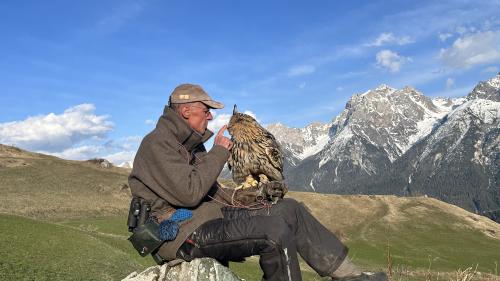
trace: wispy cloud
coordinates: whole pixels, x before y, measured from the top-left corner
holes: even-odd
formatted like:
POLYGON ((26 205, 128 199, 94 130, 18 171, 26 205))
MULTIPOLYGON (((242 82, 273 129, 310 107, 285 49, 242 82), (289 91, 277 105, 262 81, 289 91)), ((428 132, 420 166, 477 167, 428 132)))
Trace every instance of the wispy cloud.
POLYGON ((379 35, 375 40, 371 42, 366 44, 366 46, 373 47, 377 47, 381 46, 394 44, 397 45, 405 45, 416 42, 409 36, 401 36, 399 37, 390 32, 389 33, 385 32, 379 35))
POLYGON ((438 38, 439 36, 440 41, 444 42, 445 41, 449 38, 450 38, 454 35, 450 33, 439 33, 438 38))
POLYGON ((482 70, 483 73, 499 73, 499 68, 496 66, 491 66, 489 67, 488 67, 482 70))
POLYGON ((447 78, 446 83, 446 90, 448 90, 452 88, 455 82, 454 79, 450 78, 447 78))
POLYGON ((289 69, 288 74, 288 76, 298 76, 310 74, 315 72, 316 71, 316 67, 312 65, 297 65, 299 66, 295 66, 289 69))
POLYGON ((64 159, 79 160, 85 160, 93 158, 98 158, 99 153, 102 153, 103 149, 101 146, 89 145, 85 145, 81 146, 69 148, 59 152, 49 152, 41 150, 39 152, 56 156, 64 159))
POLYGON ((97 28, 102 32, 106 33, 110 33, 115 31, 119 29, 123 26, 129 21, 137 16, 144 10, 145 6, 145 2, 133 1, 124 1, 121 5, 112 10, 111 13, 97 22, 97 28))
POLYGON ((448 97, 452 98, 459 97, 465 97, 474 88, 474 84, 470 84, 472 85, 469 85, 457 88, 456 87, 442 91, 439 91, 430 93, 426 93, 426 95, 433 97, 448 97))
POLYGON ((440 57, 444 63, 446 65, 452 68, 468 68, 475 65, 496 63, 500 61, 500 31, 488 31, 484 32, 478 32, 470 34, 467 34, 455 40, 451 47, 440 50, 440 57))
POLYGON ((104 143, 104 147, 105 147, 107 151, 112 151, 133 150, 137 150, 142 139, 142 136, 128 136, 126 137, 110 140, 104 143))
POLYGON ((383 51, 379 51, 376 55, 376 58, 377 66, 383 69, 386 69, 393 73, 398 72, 399 72, 403 64, 407 63, 412 61, 411 58, 402 56, 390 50, 381 50, 383 51))

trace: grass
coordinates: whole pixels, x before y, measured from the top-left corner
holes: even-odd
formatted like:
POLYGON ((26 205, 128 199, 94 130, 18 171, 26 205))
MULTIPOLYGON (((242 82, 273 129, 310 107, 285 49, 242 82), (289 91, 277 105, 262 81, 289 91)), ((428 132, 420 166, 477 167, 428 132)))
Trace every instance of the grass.
POLYGON ((355 229, 348 234, 350 238, 347 243, 352 250, 351 255, 360 263, 369 267, 385 264, 387 260, 387 247, 390 248, 393 266, 405 266, 415 269, 427 268, 430 263, 433 268, 443 271, 453 271, 459 268, 477 267, 480 272, 495 273, 495 262, 500 261, 500 244, 497 239, 488 238, 482 232, 459 225, 443 222, 456 222, 456 218, 449 214, 440 211, 432 206, 426 206, 426 217, 417 218, 418 222, 412 220, 404 221, 390 225, 379 223, 374 223, 368 227, 355 229))
POLYGON ((8 215, 0 215, 0 280, 118 280, 126 275, 132 270, 139 270, 151 264, 146 260, 142 260, 134 256, 130 248, 125 240, 80 230, 57 224, 8 215))
MULTIPOLYGON (((101 169, 91 164, 49 158, 45 159, 24 159, 26 166, 19 166, 0 170, 0 190, 2 194, 2 200, 0 200, 0 212, 48 220, 81 217, 90 217, 122 214, 127 212, 130 196, 127 184, 127 173, 116 168, 112 169, 101 169)), ((0 163, 5 159, 0 158, 0 163)))
MULTIPOLYGON (((125 229, 125 224, 122 217, 111 217, 68 220, 57 222, 47 222, 9 215, 0 215, 0 280, 120 280, 133 271, 141 271, 150 266, 156 265, 151 257, 142 258, 132 248, 127 240, 128 233, 125 229)), ((259 280, 262 274, 255 258, 243 263, 232 263, 231 268, 237 275, 246 280, 259 280)), ((304 272, 304 280, 319 280, 316 274, 309 272, 304 272)))
MULTIPOLYGON (((125 219, 121 216, 94 218, 79 218, 48 222, 7 215, 0 215, 1 258, 0 280, 119 280, 133 271, 140 271, 155 264, 150 257, 142 258, 133 250, 126 239, 128 235, 125 225, 125 219), (27 261, 26 256, 31 257, 27 261)), ((466 269, 467 261, 482 260, 487 264, 498 251, 498 243, 492 239, 491 244, 473 244, 481 241, 482 233, 471 233, 469 238, 462 238, 458 243, 463 243, 460 251, 466 253, 471 251, 478 255, 485 254, 484 260, 476 256, 465 258, 465 262, 462 266, 456 261, 448 261, 451 246, 457 246, 452 242, 455 236, 448 236, 451 241, 445 242, 446 238, 428 241, 428 237, 423 236, 413 242, 420 240, 426 243, 443 243, 443 261, 425 256, 426 249, 417 250, 410 245, 403 247, 404 241, 393 241, 391 247, 395 280, 429 280, 450 280, 445 278, 452 278, 456 270, 461 268, 466 269), (399 252, 405 252, 405 256, 399 252)), ((348 233, 351 258, 366 269, 375 270, 385 270, 387 263, 386 251, 387 247, 382 238, 384 232, 375 227, 368 227, 367 238, 354 233, 362 233, 353 228, 353 233, 348 233), (365 239, 373 242, 368 244, 365 239)), ((262 274, 258 265, 257 259, 252 257, 243 263, 231 263, 230 267, 237 275, 246 280, 260 280, 262 274)), ((303 265, 303 280, 322 280, 318 275, 303 265)), ((485 265, 483 272, 494 272, 494 265, 489 268, 485 265)), ((414 229, 408 228, 408 234, 414 229)), ((441 234, 447 234, 441 230, 441 234)), ((454 254, 450 258, 456 258, 454 254)))
MULTIPOLYGON (((128 172, 117 168, 103 169, 90 163, 63 160, 43 155, 13 152, 19 154, 3 156, 0 149, 0 274, 0 280, 120 280, 133 271, 140 271, 155 264, 151 257, 143 258, 138 255, 127 240, 126 218, 130 197, 129 189, 126 185, 128 172)), ((500 259, 500 225, 459 208, 430 198, 400 198, 393 196, 344 196, 291 192, 287 195, 303 202, 326 227, 337 234, 350 248, 349 256, 366 270, 387 270, 390 265, 394 281, 469 280, 498 280, 498 270, 500 259), (390 250, 390 263, 387 255, 390 250)), ((262 275, 257 258, 251 257, 244 263, 231 263, 230 267, 239 276, 247 280, 260 280, 262 275)), ((321 278, 302 262, 303 280, 321 280, 321 278)))

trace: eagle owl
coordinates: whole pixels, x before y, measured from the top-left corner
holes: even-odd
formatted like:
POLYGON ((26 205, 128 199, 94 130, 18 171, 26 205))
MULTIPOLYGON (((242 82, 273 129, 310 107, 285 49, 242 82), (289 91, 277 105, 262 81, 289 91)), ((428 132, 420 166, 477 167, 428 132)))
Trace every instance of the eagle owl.
POLYGON ((260 125, 254 118, 246 114, 238 113, 235 105, 233 110, 233 114, 228 125, 228 131, 233 142, 233 146, 231 150, 231 155, 227 165, 231 171, 234 182, 244 188, 257 186, 258 182, 279 181, 283 181, 283 155, 281 149, 274 136, 260 125))

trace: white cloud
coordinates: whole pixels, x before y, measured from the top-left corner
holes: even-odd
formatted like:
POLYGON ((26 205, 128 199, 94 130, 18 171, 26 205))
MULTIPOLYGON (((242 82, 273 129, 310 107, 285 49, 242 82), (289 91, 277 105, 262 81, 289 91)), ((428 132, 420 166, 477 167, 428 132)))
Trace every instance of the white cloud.
POLYGON ((500 31, 486 31, 484 32, 479 32, 465 35, 455 40, 451 47, 445 49, 441 49, 440 53, 440 57, 445 65, 454 68, 468 68, 472 66, 477 65, 496 62, 500 61, 500 31))
POLYGON ((114 150, 112 151, 120 150, 118 151, 125 150, 137 150, 143 137, 141 136, 129 136, 121 138, 114 140, 110 140, 105 143, 104 142, 104 147, 109 151, 114 150))
POLYGON ((209 121, 208 125, 208 129, 215 133, 217 133, 221 127, 227 124, 228 124, 229 121, 231 117, 231 114, 225 114, 227 113, 219 114, 215 113, 217 112, 212 112, 212 116, 213 114, 214 116, 213 120, 209 121))
POLYGON ((416 42, 408 36, 404 36, 398 37, 393 35, 393 33, 386 33, 384 32, 379 35, 373 42, 366 44, 366 46, 375 47, 377 47, 389 44, 405 45, 408 44, 416 42))
POLYGON ((377 66, 381 68, 386 69, 393 73, 401 71, 400 70, 402 65, 408 62, 412 62, 411 58, 406 57, 398 55, 396 52, 393 52, 389 50, 381 50, 383 51, 379 51, 376 55, 377 66))
POLYGON ((288 76, 298 76, 310 74, 315 72, 316 71, 316 67, 312 65, 297 65, 299 66, 295 66, 289 69, 288 74, 288 76))
POLYGON ((102 150, 102 147, 89 145, 86 145, 82 146, 71 148, 66 149, 61 152, 51 152, 39 151, 39 152, 56 156, 64 159, 79 160, 85 160, 93 158, 97 158, 99 154, 102 150))
POLYGON ((30 150, 53 152, 59 152, 70 148, 84 140, 99 139, 108 132, 113 129, 113 124, 108 120, 109 116, 105 115, 98 116, 94 112, 96 107, 92 104, 81 104, 76 106, 68 108, 63 113, 58 115, 53 113, 31 117, 24 120, 4 123, 0 123, 0 143, 10 144, 30 150))
POLYGON ((489 67, 488 67, 482 70, 483 73, 495 73, 493 74, 499 73, 499 68, 495 66, 491 66, 489 67))
POLYGON ((105 152, 106 148, 100 145, 85 145, 66 149, 61 152, 53 152, 39 151, 42 153, 52 155, 60 158, 74 160, 86 160, 96 158, 104 158, 112 163, 117 166, 126 162, 133 162, 137 150, 125 150, 107 154, 105 152))
POLYGON ((136 17, 143 11, 145 7, 144 3, 136 2, 127 2, 123 1, 122 5, 116 7, 109 13, 105 17, 101 19, 97 22, 97 26, 102 32, 109 33, 113 32, 119 29, 132 19, 136 17))
POLYGON ((452 88, 455 82, 454 79, 451 78, 447 78, 446 83, 446 89, 448 90, 452 88))
POLYGON ((137 151, 135 150, 131 150, 133 151, 122 151, 106 155, 107 156, 102 157, 117 166, 122 164, 125 162, 133 162, 133 160, 137 151))
POLYGON ((144 123, 147 125, 150 125, 155 124, 155 121, 151 119, 147 119, 147 121, 146 119, 144 123))
POLYGON ((460 35, 463 35, 467 33, 472 33, 476 31, 477 30, 476 27, 472 26, 465 26, 461 25, 461 26, 456 27, 455 31, 460 35))
MULTIPOLYGON (((219 131, 221 127, 228 124, 232 115, 233 114, 221 113, 223 114, 218 114, 215 112, 213 112, 214 118, 213 120, 209 121, 208 125, 208 129, 215 133, 219 131)), ((242 112, 249 115, 256 119, 258 121, 257 117, 256 116, 253 112, 247 110, 247 111, 242 112)))
POLYGON ((140 146, 139 145, 143 138, 142 136, 127 136, 129 137, 125 137, 122 143, 121 148, 127 150, 131 150, 136 149, 140 146))
POLYGON ((438 35, 440 40, 443 42, 447 40, 449 38, 453 36, 451 33, 439 33, 439 35, 438 35))

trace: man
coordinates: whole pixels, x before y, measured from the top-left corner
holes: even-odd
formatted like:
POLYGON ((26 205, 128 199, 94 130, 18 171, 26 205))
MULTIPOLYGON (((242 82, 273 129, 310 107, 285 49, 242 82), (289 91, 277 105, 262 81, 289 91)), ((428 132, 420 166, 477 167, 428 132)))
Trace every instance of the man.
POLYGON ((212 257, 224 263, 240 260, 253 255, 260 255, 260 265, 264 273, 263 280, 301 280, 300 270, 297 257, 298 252, 310 266, 323 276, 331 276, 335 280, 387 280, 385 274, 364 274, 347 259, 347 248, 328 230, 322 225, 300 204, 296 200, 284 198, 270 208, 253 210, 228 207, 224 189, 218 185, 217 178, 229 157, 232 144, 231 140, 223 135, 227 126, 222 127, 215 137, 213 147, 207 152, 203 144, 214 134, 207 129, 208 122, 213 119, 210 109, 222 109, 224 104, 214 101, 200 86, 189 84, 182 84, 173 91, 162 115, 159 119, 155 129, 144 138, 137 153, 129 180, 132 194, 145 200, 151 204, 151 217, 160 222, 167 220, 180 208, 189 209, 192 213, 192 218, 180 223, 180 228, 174 240, 165 242, 154 255, 160 263, 177 259, 190 260, 201 257, 212 257))

